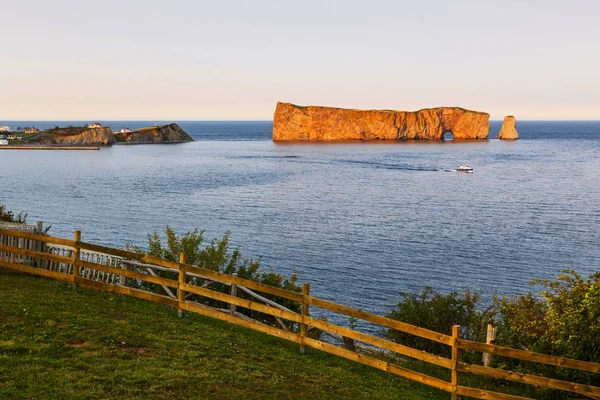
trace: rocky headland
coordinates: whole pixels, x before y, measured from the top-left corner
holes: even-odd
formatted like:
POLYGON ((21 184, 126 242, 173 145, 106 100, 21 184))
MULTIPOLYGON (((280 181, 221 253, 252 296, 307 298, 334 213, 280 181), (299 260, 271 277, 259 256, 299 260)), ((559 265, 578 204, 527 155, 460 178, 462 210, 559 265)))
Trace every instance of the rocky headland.
POLYGON ((489 132, 489 113, 473 111, 457 107, 440 107, 410 112, 386 110, 361 110, 314 106, 301 106, 281 102, 277 104, 274 116, 274 124, 272 137, 273 141, 324 141, 347 140, 443 140, 445 132, 451 132, 455 139, 487 139, 489 132))
POLYGON ((195 140, 190 136, 176 123, 166 125, 142 128, 129 132, 123 132, 115 133, 114 137, 118 143, 129 144, 151 144, 193 142, 195 140))
POLYGON ((75 127, 71 126, 64 128, 58 127, 41 132, 13 147, 38 149, 39 148, 73 148, 96 147, 108 146, 121 143, 126 144, 150 144, 173 143, 181 143, 194 141, 195 140, 176 124, 172 123, 167 125, 142 128, 134 131, 114 133, 110 127, 75 127))
POLYGON ((45 132, 31 143, 43 146, 66 146, 108 146, 116 143, 115 137, 109 127, 90 128, 84 127, 70 127, 66 128, 57 128, 51 129, 45 132))
POLYGON ((509 140, 515 140, 519 138, 518 133, 516 129, 516 120, 514 116, 506 116, 503 121, 501 128, 498 135, 498 139, 509 140))

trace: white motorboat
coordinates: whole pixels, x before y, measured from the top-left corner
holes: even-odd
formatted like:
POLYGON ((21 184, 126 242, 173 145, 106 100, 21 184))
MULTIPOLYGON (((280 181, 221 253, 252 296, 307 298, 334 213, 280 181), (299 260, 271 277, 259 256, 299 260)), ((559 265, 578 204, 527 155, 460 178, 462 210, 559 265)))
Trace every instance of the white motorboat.
POLYGON ((473 173, 473 168, 468 165, 470 164, 466 163, 463 165, 459 165, 456 167, 456 171, 459 172, 473 173))

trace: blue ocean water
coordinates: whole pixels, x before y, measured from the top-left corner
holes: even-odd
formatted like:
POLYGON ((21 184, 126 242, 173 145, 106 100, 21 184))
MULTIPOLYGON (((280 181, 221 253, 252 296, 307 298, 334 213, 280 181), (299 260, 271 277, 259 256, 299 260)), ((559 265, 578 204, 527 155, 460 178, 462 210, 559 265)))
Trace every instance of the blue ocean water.
MULTIPOLYGON (((55 236, 71 237, 74 229, 81 229, 84 240, 121 248, 126 242, 144 246, 147 232, 163 231, 167 223, 180 232, 198 227, 210 238, 231 230, 233 241, 248 258, 262 256, 263 263, 287 274, 297 272, 301 281, 310 281, 314 295, 380 314, 390 311, 402 292, 429 286, 442 291, 477 289, 488 299, 494 294, 526 293, 533 278, 554 279, 564 267, 587 274, 600 270, 600 122, 568 122, 518 121, 519 141, 432 142, 272 143, 270 122, 178 122, 181 126, 198 142, 174 145, 115 146, 97 151, 69 152, 43 151, 0 151, 0 203, 15 211, 28 211, 30 220, 44 220, 55 236), (472 175, 453 172, 453 167, 466 161, 476 169, 472 175)), ((65 121, 32 122, 11 120, 0 124, 42 127, 82 123, 65 121)), ((153 125, 155 121, 100 121, 115 129, 153 125)), ((492 122, 490 138, 497 135, 501 122, 492 122)))

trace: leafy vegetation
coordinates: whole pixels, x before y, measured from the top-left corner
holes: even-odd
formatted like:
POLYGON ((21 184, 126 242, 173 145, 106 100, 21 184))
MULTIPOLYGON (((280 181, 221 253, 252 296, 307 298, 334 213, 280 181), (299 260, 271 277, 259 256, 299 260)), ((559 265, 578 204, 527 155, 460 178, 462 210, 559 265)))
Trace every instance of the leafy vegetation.
MULTIPOLYGON (((230 233, 225 233, 221 239, 215 238, 205 244, 204 232, 197 229, 187 232, 181 236, 177 235, 171 227, 167 226, 164 239, 158 233, 148 234, 148 250, 131 245, 127 245, 128 250, 173 261, 179 261, 180 251, 185 254, 186 263, 198 267, 231 275, 235 274, 241 278, 255 281, 268 285, 300 293, 301 289, 297 284, 297 277, 296 273, 289 277, 275 272, 273 268, 265 269, 261 268, 261 260, 244 258, 239 248, 231 248, 230 241, 230 233)), ((190 283, 200 286, 210 286, 211 290, 229 294, 230 287, 221 283, 199 278, 191 277, 190 283)), ((238 311, 251 318, 278 327, 278 322, 274 317, 239 307, 238 311)), ((261 295, 295 312, 301 311, 299 303, 277 296, 266 294, 261 295)), ((226 303, 191 294, 187 299, 213 307, 224 308, 226 303)), ((146 290, 162 293, 162 288, 155 284, 137 281, 129 282, 131 286, 140 287, 146 290)), ((156 271, 160 276, 177 280, 177 275, 173 273, 156 271)), ((238 291, 237 297, 253 300, 247 293, 238 291)), ((138 266, 137 271, 144 273, 148 272, 138 266)), ((289 330, 298 330, 297 326, 291 326, 289 330)))
POLYGON ((11 222, 13 223, 26 224, 27 214, 20 213, 16 215, 11 211, 7 210, 5 206, 0 204, 0 221, 3 222, 11 222))
POLYGON ((535 351, 593 362, 600 362, 600 272, 590 275, 588 279, 583 279, 581 275, 572 270, 566 270, 555 281, 539 280, 534 281, 543 288, 539 297, 528 295, 502 299, 499 306, 503 322, 499 337, 500 341, 535 351))
MULTIPOLYGON (((497 306, 499 314, 497 343, 542 353, 592 362, 600 363, 600 272, 596 272, 585 279, 573 270, 565 270, 555 281, 537 280, 532 283, 542 287, 538 297, 531 293, 499 300, 497 306)), ((500 360, 502 367, 544 374, 561 379, 576 379, 582 383, 600 386, 600 374, 589 374, 571 370, 550 368, 542 366, 519 363, 512 360, 500 360)))
POLYGON ((382 371, 315 350, 300 356, 297 344, 191 313, 181 320, 173 309, 139 299, 103 292, 87 290, 73 291, 69 285, 44 278, 0 273, 0 399, 145 399, 152 398, 175 399, 335 399, 448 399, 448 394, 415 382, 405 380, 382 371))
MULTIPOLYGON (((531 283, 542 289, 537 295, 532 293, 495 299, 493 304, 487 307, 481 306, 478 294, 465 291, 463 295, 455 292, 445 295, 426 288, 418 293, 401 294, 402 299, 388 317, 449 335, 453 324, 461 324, 461 337, 485 343, 487 323, 497 326, 497 344, 536 352, 598 363, 600 359, 600 272, 590 275, 587 280, 573 270, 565 270, 555 281, 536 280, 531 283)), ((562 379, 600 387, 600 375, 587 373, 501 357, 493 357, 493 366, 525 373, 542 375, 551 378, 562 379)), ((389 329, 385 334, 390 340, 449 358, 449 347, 389 329)), ((463 361, 481 364, 481 353, 461 352, 463 361)), ((543 390, 536 395, 545 398, 563 398, 564 394, 550 390, 543 390)))
MULTIPOLYGON (((419 293, 401 293, 402 299, 397 306, 387 317, 445 334, 450 335, 452 325, 461 325, 461 337, 466 339, 485 342, 487 328, 487 324, 492 323, 495 313, 492 307, 481 310, 479 293, 467 290, 463 293, 453 292, 446 295, 435 292, 431 287, 426 287, 419 293)), ((385 332, 388 339, 415 348, 446 357, 450 357, 450 347, 445 345, 392 329, 385 332)))

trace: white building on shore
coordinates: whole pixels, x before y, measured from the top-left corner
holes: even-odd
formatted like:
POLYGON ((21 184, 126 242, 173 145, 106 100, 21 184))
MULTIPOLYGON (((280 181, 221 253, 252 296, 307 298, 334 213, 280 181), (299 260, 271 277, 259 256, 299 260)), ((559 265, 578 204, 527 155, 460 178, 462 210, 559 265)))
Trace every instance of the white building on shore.
POLYGON ((0 132, 11 132, 11 128, 8 126, 4 125, 0 125, 0 132))

